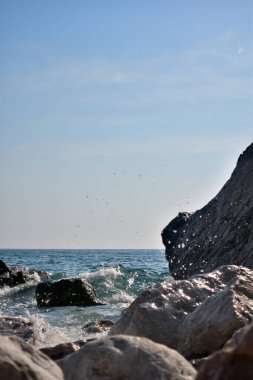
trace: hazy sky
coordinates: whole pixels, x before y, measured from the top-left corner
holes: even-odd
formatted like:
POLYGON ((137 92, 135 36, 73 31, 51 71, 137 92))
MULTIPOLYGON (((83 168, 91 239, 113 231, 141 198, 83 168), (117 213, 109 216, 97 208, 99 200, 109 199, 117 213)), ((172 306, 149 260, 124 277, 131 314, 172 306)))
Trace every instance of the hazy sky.
POLYGON ((253 43, 253 0, 178 0, 121 0, 52 0, 0 0, 0 247, 51 248, 162 248, 160 234, 162 229, 180 210, 193 211, 203 206, 220 188, 229 177, 239 154, 253 141, 253 43))

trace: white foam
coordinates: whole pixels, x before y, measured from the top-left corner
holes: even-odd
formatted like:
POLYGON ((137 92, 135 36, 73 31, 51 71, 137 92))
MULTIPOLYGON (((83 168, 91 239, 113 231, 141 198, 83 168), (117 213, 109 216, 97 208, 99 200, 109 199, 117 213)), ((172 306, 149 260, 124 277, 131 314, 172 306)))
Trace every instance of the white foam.
POLYGON ((134 299, 137 297, 132 296, 127 293, 123 291, 122 291, 117 294, 113 295, 112 299, 111 300, 112 303, 120 303, 129 304, 134 301, 134 299))
POLYGON ((48 347, 52 347, 59 344, 64 343, 73 342, 78 340, 82 340, 86 341, 87 339, 96 338, 103 335, 107 335, 107 332, 87 334, 84 330, 82 330, 81 326, 72 326, 64 327, 54 326, 44 320, 42 316, 34 315, 30 317, 31 322, 32 320, 35 336, 35 340, 37 348, 48 347))
POLYGON ((119 276, 121 276, 124 274, 120 271, 120 267, 116 266, 118 267, 103 268, 98 270, 94 272, 88 272, 80 273, 80 276, 87 278, 85 279, 101 277, 108 278, 115 278, 119 276))

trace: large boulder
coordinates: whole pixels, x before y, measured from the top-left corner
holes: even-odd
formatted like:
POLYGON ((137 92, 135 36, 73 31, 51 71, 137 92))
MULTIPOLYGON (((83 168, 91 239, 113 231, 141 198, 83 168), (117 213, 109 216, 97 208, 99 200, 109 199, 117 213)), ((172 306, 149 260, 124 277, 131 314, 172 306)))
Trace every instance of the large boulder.
POLYGON ((253 379, 253 324, 251 324, 246 328, 242 329, 236 334, 236 338, 233 338, 222 350, 215 353, 204 361, 199 370, 196 380, 248 380, 253 379))
POLYGON ((39 307, 60 306, 93 306, 103 304, 98 299, 95 289, 85 280, 81 278, 68 278, 53 282, 47 281, 48 282, 39 283, 36 288, 36 294, 37 304, 39 307))
POLYGON ((240 277, 234 281, 221 291, 208 298, 198 307, 191 313, 186 316, 180 328, 179 339, 177 347, 180 353, 187 357, 193 357, 206 356, 220 348, 230 339, 233 334, 243 326, 247 325, 253 319, 253 282, 247 279, 241 279, 240 277))
POLYGON ((12 337, 0 336, 0 379, 4 380, 8 379, 13 380, 63 380, 64 378, 61 369, 54 362, 41 352, 17 337, 12 337))
POLYGON ((121 317, 110 330, 110 335, 122 334, 145 337, 168 346, 177 350, 190 359, 206 355, 223 346, 236 330, 250 322, 253 317, 253 271, 247 268, 234 266, 223 266, 209 274, 194 276, 188 280, 178 280, 168 279, 161 284, 153 287, 144 292, 123 312, 121 317))
POLYGON ((162 232, 162 239, 166 249, 166 257, 169 263, 169 268, 172 275, 177 279, 188 278, 193 275, 201 272, 206 273, 211 271, 222 265, 226 265, 230 264, 241 265, 253 268, 253 142, 238 159, 237 165, 230 178, 218 194, 205 207, 191 214, 186 212, 181 213, 166 226, 162 232))
POLYGON ((62 369, 66 380, 107 380, 111 379, 132 380, 138 380, 142 379, 149 380, 193 380, 196 373, 195 369, 180 354, 175 351, 144 338, 137 337, 117 336, 112 336, 86 343, 83 348, 57 362, 62 369))

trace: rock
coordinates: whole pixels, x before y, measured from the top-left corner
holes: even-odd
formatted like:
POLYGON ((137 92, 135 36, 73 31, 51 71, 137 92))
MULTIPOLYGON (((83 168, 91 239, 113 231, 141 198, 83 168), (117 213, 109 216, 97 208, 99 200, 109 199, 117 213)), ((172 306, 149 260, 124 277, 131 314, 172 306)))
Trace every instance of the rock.
POLYGON ((248 323, 253 316, 252 302, 253 298, 252 283, 253 271, 247 268, 234 266, 223 266, 213 272, 193 277, 188 280, 174 280, 169 278, 160 285, 155 286, 145 291, 123 312, 121 317, 110 330, 109 335, 123 334, 144 337, 178 350, 190 358, 201 355, 221 347, 231 337, 235 330, 248 323))
POLYGON ((3 336, 16 336, 20 338, 21 338, 28 343, 33 344, 35 343, 35 335, 33 327, 33 323, 28 319, 19 317, 0 317, 0 335, 3 336))
POLYGON ((240 344, 241 344, 245 337, 245 336, 248 332, 248 331, 252 329, 253 323, 250 323, 250 324, 243 327, 236 331, 231 338, 231 339, 228 340, 224 346, 224 348, 229 348, 233 349, 240 344))
POLYGON ((4 274, 5 273, 9 273, 10 271, 9 267, 0 259, 0 275, 4 274))
POLYGON ((36 288, 36 294, 37 304, 39 307, 60 306, 92 306, 104 304, 97 299, 97 295, 95 290, 88 282, 81 278, 71 278, 69 279, 64 279, 57 281, 53 282, 49 282, 39 283, 36 288))
POLYGON ((181 213, 166 226, 162 232, 162 239, 166 249, 166 257, 169 263, 169 269, 174 278, 179 279, 189 278, 191 276, 198 273, 207 273, 221 266, 230 264, 241 265, 253 268, 253 142, 239 158, 237 165, 230 178, 215 198, 210 201, 205 207, 193 213, 181 213))
POLYGON ((179 353, 164 346, 155 343, 145 338, 121 336, 112 336, 86 343, 79 351, 57 362, 62 369, 66 380, 93 380, 97 379, 104 380, 114 379, 129 380, 138 380, 142 379, 149 380, 159 379, 174 380, 193 380, 196 373, 195 369, 179 353))
POLYGON ((16 337, 9 337, 1 336, 0 339, 0 379, 4 380, 8 379, 13 380, 64 380, 61 369, 49 358, 38 350, 16 337))
POLYGON ((31 281, 34 282, 38 282, 40 279, 48 277, 46 272, 38 271, 21 266, 11 267, 9 268, 1 259, 0 261, 0 288, 5 286, 14 287, 18 285, 21 285, 31 281))
POLYGON ((62 358, 80 349, 86 342, 79 340, 80 341, 59 344, 53 347, 49 347, 41 348, 40 350, 50 358, 53 360, 57 360, 62 358))
POLYGON ((187 315, 180 327, 179 338, 177 349, 181 354, 188 358, 205 356, 221 348, 235 332, 243 326, 247 325, 253 318, 253 282, 249 280, 239 278, 223 290, 206 299, 204 302, 191 313, 187 315))
POLYGON ((114 324, 114 322, 110 320, 99 320, 101 321, 90 322, 85 325, 82 329, 88 334, 97 333, 101 333, 110 330, 110 329, 114 324))
POLYGON ((241 331, 239 341, 233 341, 233 345, 230 345, 215 353, 210 357, 204 361, 199 370, 196 380, 248 380, 253 379, 253 323, 248 328, 241 331))

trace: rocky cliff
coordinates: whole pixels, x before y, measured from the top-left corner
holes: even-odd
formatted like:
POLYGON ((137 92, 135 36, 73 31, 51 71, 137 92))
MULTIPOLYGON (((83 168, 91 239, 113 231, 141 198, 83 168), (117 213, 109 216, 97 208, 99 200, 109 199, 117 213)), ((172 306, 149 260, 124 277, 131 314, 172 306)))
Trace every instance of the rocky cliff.
POLYGON ((166 249, 166 257, 168 261, 171 274, 177 279, 187 278, 197 273, 206 273, 211 271, 222 265, 231 264, 242 265, 253 269, 253 142, 240 156, 231 177, 216 196, 205 206, 201 209, 191 214, 186 212, 180 213, 166 226, 162 232, 162 239, 166 249))

